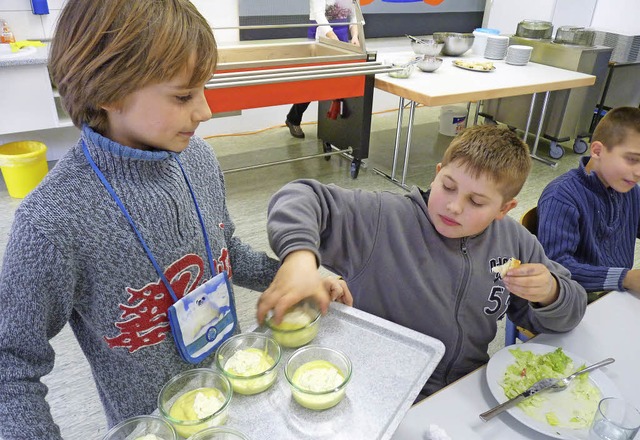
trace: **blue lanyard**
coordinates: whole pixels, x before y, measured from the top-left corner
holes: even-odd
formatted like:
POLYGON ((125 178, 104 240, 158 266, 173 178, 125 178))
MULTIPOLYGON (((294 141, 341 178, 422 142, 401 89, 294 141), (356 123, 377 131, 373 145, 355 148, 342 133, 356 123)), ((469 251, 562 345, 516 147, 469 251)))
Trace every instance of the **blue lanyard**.
MULTIPOLYGON (((124 205, 110 184, 94 162, 89 152, 84 139, 82 139, 82 146, 84 154, 92 168, 116 203, 130 224, 138 239, 148 256, 155 269, 174 301, 177 302, 178 298, 157 262, 151 252, 124 205)), ((212 276, 215 275, 213 260, 208 237, 203 219, 192 186, 180 161, 176 155, 173 155, 180 168, 191 194, 202 230, 212 276)))

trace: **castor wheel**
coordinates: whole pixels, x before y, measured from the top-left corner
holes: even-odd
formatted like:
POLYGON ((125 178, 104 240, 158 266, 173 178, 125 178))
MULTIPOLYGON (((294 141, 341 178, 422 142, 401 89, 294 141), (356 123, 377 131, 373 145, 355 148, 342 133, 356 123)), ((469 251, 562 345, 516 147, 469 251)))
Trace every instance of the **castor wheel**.
MULTIPOLYGON (((328 153, 332 152, 333 148, 332 149, 332 144, 328 142, 323 142, 323 151, 324 153, 328 153)), ((331 156, 326 156, 323 158, 327 161, 331 160, 331 156)))
POLYGON ((573 144, 573 149, 574 153, 578 154, 582 154, 586 152, 588 148, 588 144, 587 143, 584 139, 580 138, 576 138, 573 144))
POLYGON ((558 159, 562 158, 565 152, 564 153, 564 148, 558 145, 559 144, 555 141, 551 141, 550 146, 549 152, 549 156, 554 159, 558 159))
POLYGON ((350 174, 352 179, 356 179, 358 176, 361 163, 361 159, 353 159, 351 163, 350 170, 350 174))

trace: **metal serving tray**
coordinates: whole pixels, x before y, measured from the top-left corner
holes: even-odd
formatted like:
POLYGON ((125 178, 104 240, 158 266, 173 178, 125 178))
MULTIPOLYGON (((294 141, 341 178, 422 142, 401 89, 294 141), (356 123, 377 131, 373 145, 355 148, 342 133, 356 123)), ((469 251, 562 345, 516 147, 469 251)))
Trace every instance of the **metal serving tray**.
POLYGON ((354 60, 366 60, 366 54, 360 47, 341 42, 337 42, 322 38, 321 42, 305 39, 294 39, 271 42, 242 42, 228 45, 222 44, 218 47, 218 59, 217 72, 221 71, 264 68, 274 66, 280 66, 316 64, 354 60))
MULTIPOLYGON (((390 438, 421 389, 443 356, 445 349, 440 341, 351 307, 333 302, 328 313, 321 319, 319 334, 312 343, 341 350, 350 357, 353 365, 353 374, 343 401, 333 408, 319 412, 305 409, 294 401, 284 374, 284 364, 295 349, 284 349, 278 379, 270 389, 260 394, 249 396, 234 394, 229 409, 229 417, 226 425, 242 431, 253 440, 272 439, 364 439, 369 440, 390 438)), ((270 332, 262 326, 254 331, 270 332)))

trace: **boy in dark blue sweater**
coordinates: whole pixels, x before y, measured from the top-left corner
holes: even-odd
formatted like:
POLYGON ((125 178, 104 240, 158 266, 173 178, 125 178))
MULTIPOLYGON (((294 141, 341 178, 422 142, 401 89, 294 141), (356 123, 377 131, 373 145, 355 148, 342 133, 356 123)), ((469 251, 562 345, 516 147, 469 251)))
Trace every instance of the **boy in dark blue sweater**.
POLYGON ((581 157, 579 166, 552 181, 544 190, 538 203, 538 239, 542 244, 548 257, 558 262, 570 270, 573 279, 579 282, 587 292, 618 290, 640 291, 640 269, 633 269, 635 241, 640 235, 640 188, 637 184, 640 180, 640 108, 622 107, 608 112, 595 129, 590 147, 590 157, 581 157))

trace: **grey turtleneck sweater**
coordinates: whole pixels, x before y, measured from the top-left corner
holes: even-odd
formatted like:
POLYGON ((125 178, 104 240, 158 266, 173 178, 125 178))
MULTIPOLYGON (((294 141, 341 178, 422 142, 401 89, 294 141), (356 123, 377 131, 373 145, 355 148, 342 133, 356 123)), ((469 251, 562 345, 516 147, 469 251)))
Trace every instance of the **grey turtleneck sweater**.
MULTIPOLYGON (((0 324, 0 439, 60 439, 60 431, 53 421, 45 397, 47 390, 39 379, 53 370, 54 352, 49 342, 68 321, 89 361, 110 426, 128 417, 154 412, 158 394, 163 384, 174 375, 193 366, 180 359, 170 332, 166 311, 172 300, 126 219, 87 162, 79 142, 65 155, 37 188, 23 201, 16 213, 0 276, 0 300, 3 307, 0 324)), ((115 143, 85 127, 82 135, 94 160, 121 199, 179 298, 211 277, 202 231, 191 195, 173 154, 168 152, 135 150, 115 143)), ((242 243, 234 234, 234 227, 227 210, 222 172, 210 147, 202 139, 192 138, 188 148, 178 155, 192 185, 206 225, 217 273, 226 269, 235 284, 259 291, 266 289, 278 269, 278 262, 242 243)))

